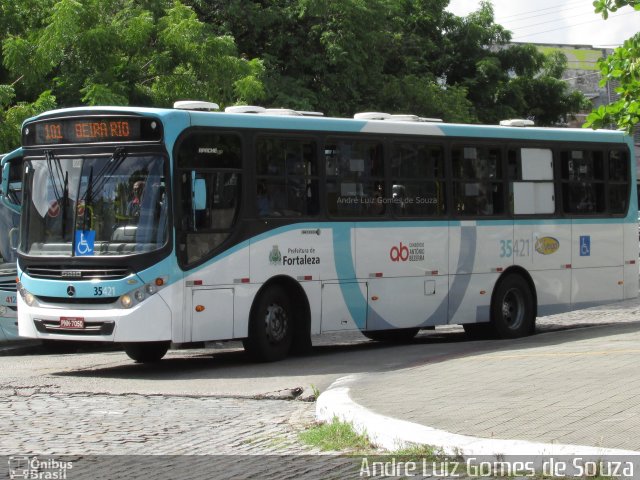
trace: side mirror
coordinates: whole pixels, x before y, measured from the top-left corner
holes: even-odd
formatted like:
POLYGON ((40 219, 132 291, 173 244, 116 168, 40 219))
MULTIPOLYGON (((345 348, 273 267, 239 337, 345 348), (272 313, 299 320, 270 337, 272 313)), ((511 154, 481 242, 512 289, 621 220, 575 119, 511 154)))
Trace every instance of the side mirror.
POLYGON ((19 237, 19 229, 15 227, 9 230, 9 246, 11 250, 16 251, 17 249, 19 237))
POLYGON ((22 178, 21 172, 23 165, 23 160, 22 149, 20 148, 4 156, 1 161, 2 179, 0 186, 0 202, 8 209, 18 214, 21 212, 22 178))

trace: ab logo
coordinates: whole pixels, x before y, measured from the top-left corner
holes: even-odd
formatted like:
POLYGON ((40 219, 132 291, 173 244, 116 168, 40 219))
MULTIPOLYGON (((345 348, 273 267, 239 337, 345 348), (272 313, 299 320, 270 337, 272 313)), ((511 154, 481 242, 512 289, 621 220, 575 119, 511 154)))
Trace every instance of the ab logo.
POLYGON ((400 242, 399 246, 393 246, 390 250, 390 258, 393 262, 397 262, 401 261, 404 262, 409 259, 409 248, 400 242))

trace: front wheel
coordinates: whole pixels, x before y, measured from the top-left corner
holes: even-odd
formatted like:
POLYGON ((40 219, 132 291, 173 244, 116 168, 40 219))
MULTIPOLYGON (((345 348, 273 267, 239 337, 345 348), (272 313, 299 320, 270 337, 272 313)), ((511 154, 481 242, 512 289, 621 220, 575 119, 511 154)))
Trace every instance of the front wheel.
POLYGON ((137 363, 147 363, 156 362, 162 359, 169 349, 170 342, 141 342, 137 343, 124 343, 124 349, 126 354, 137 363))
POLYGON ((491 305, 491 322, 500 338, 517 338, 532 334, 535 327, 535 301, 529 284, 521 275, 511 274, 502 279, 495 290, 491 305))
POLYGON ((284 288, 278 285, 271 285, 262 292, 253 307, 250 315, 248 338, 243 340, 244 348, 251 357, 257 361, 270 362, 285 358, 290 351, 293 337, 293 328, 294 314, 291 301, 284 288))

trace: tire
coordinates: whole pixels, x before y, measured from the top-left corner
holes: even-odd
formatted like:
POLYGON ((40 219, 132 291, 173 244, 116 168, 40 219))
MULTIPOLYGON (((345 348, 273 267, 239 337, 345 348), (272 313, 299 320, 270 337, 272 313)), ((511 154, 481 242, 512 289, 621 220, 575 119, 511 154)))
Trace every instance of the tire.
POLYGON ((420 329, 418 328, 402 328, 398 329, 381 330, 367 331, 361 332, 368 338, 375 341, 391 343, 404 343, 409 342, 416 336, 420 329))
POLYGON ((126 354, 137 363, 150 363, 160 361, 168 351, 171 342, 140 342, 138 343, 124 343, 124 349, 126 354))
POLYGON ((270 362, 283 359, 288 355, 292 345, 294 322, 295 318, 291 300, 282 286, 278 285, 271 285, 266 288, 255 301, 250 314, 248 337, 242 341, 246 351, 254 360, 262 362, 270 362))
POLYGON ((515 274, 509 274, 502 279, 494 291, 491 306, 491 324, 500 338, 517 338, 533 334, 535 327, 535 300, 529 284, 522 276, 515 274))

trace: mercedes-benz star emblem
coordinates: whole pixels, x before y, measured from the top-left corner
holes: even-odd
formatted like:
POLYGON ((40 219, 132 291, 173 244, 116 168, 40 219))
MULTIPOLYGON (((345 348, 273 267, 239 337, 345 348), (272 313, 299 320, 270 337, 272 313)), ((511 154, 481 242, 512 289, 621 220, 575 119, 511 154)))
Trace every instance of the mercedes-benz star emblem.
POLYGON ((74 286, 71 285, 67 287, 67 292, 68 296, 72 297, 75 295, 76 291, 74 286))

